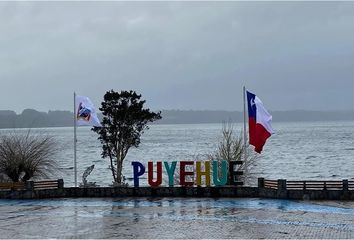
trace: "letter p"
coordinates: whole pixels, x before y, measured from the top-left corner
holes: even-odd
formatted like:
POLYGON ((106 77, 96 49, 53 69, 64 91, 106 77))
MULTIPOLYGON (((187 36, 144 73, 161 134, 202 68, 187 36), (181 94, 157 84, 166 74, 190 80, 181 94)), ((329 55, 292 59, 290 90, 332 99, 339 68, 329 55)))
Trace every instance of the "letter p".
POLYGON ((134 183, 134 187, 139 187, 139 176, 143 175, 145 172, 145 168, 143 164, 142 163, 133 161, 132 163, 133 169, 133 175, 134 183))

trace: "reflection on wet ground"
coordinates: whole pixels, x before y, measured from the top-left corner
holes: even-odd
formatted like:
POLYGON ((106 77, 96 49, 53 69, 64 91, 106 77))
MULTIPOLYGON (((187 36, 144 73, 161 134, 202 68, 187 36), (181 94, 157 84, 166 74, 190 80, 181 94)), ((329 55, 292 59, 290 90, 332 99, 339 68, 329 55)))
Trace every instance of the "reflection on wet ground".
POLYGON ((0 226, 2 238, 143 238, 354 238, 354 205, 350 202, 343 204, 335 204, 316 202, 301 202, 285 200, 257 199, 205 199, 165 198, 159 199, 139 198, 89 199, 80 199, 24 200, 0 200, 0 226))

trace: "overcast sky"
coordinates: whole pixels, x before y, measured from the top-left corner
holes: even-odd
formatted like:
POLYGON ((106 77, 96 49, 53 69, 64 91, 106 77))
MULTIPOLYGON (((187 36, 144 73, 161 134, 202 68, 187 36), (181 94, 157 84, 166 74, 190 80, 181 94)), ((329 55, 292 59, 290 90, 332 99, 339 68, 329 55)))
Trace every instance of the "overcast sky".
POLYGON ((147 101, 147 105, 153 109, 242 110, 242 86, 244 85, 260 97, 269 110, 307 109, 312 110, 354 110, 354 2, 155 2, 0 2, 0 109, 12 109, 19 113, 25 108, 32 108, 43 111, 54 110, 72 110, 74 89, 78 94, 89 96, 98 106, 106 90, 137 90, 147 101))

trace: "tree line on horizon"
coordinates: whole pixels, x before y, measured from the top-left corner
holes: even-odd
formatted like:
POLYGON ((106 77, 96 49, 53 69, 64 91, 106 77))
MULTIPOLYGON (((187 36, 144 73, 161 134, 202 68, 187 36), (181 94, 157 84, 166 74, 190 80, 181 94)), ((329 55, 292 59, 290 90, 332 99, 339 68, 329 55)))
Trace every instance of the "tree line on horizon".
MULTIPOLYGON (((141 95, 132 90, 117 92, 112 89, 104 94, 104 100, 99 108, 102 114, 102 118, 99 124, 88 123, 87 126, 92 126, 91 130, 97 133, 102 146, 101 157, 109 159, 110 163, 109 167, 111 171, 113 179, 112 186, 127 186, 123 172, 123 162, 128 153, 129 149, 133 147, 137 148, 141 142, 140 138, 145 131, 149 129, 148 124, 161 119, 161 111, 154 112, 149 109, 144 107, 146 101, 141 99, 141 95)), ((37 135, 28 130, 27 133, 0 134, 0 181, 5 182, 25 182, 33 178, 48 177, 50 173, 55 173, 57 167, 55 154, 58 150, 57 145, 53 137, 42 135, 37 135)), ((239 137, 234 134, 232 122, 227 124, 223 123, 223 140, 219 143, 217 151, 208 155, 208 161, 226 161, 230 164, 233 161, 241 161, 244 151, 248 149, 243 147, 242 134, 239 137)), ((27 109, 20 115, 36 117, 39 113, 43 118, 44 114, 33 110, 27 109)), ((227 180, 229 184, 233 184, 236 179, 231 174, 227 180)), ((10 117, 18 116, 9 110, 5 115, 10 117)), ((243 161, 242 166, 248 166, 248 159, 243 161)), ((210 185, 210 181, 206 181, 206 185, 210 185)), ((222 163, 224 169, 228 166, 222 163)), ((142 164, 140 169, 146 169, 142 164)), ((183 181, 179 182, 184 187, 183 181)), ((50 111, 48 115, 53 114, 50 111)), ((255 156, 249 159, 255 159, 255 156)), ((159 178, 161 183, 161 174, 159 178)))
MULTIPOLYGON (((32 109, 25 109, 19 115, 15 111, 7 110, 0 110, 0 128, 27 128, 50 127, 68 127, 73 125, 73 113, 70 111, 64 111, 58 110, 54 111, 42 112, 32 109)), ((206 123, 220 123, 228 119, 234 122, 243 122, 243 113, 239 111, 231 111, 193 110, 162 110, 162 119, 155 122, 158 124, 183 124, 206 123)), ((301 121, 321 121, 354 120, 354 111, 314 111, 294 110, 292 111, 275 111, 271 112, 274 122, 301 121)), ((101 119, 103 115, 99 114, 99 118, 101 119)))
MULTIPOLYGON (((189 111, 173 110, 165 111, 163 118, 160 111, 154 112, 144 106, 146 101, 141 99, 141 95, 132 90, 117 92, 112 89, 104 94, 104 100, 99 108, 101 112, 101 119, 98 125, 90 123, 84 125, 92 126, 91 130, 97 133, 102 146, 101 157, 110 159, 110 167, 113 179, 112 186, 122 186, 127 184, 123 172, 123 162, 130 148, 139 146, 141 135, 149 128, 148 124, 165 118, 167 122, 172 120, 174 124, 179 121, 198 120, 198 122, 209 121, 223 122, 223 139, 219 144, 216 152, 208 155, 210 160, 218 160, 240 161, 244 151, 248 151, 248 147, 243 147, 242 133, 238 136, 233 133, 233 122, 242 120, 243 114, 239 112, 215 111, 189 111), (229 125, 224 125, 226 120, 229 125)), ((27 133, 2 134, 0 140, 0 173, 4 181, 23 182, 35 177, 47 176, 48 171, 52 171, 55 167, 54 155, 56 143, 49 137, 33 136, 29 129, 27 133)), ((41 112, 31 109, 25 109, 20 115, 12 111, 0 111, 0 123, 14 124, 7 127, 25 127, 29 128, 55 126, 66 124, 70 126, 74 119, 73 113, 69 111, 57 111, 41 112), (62 124, 56 120, 63 120, 62 124)), ((294 117, 304 116, 312 120, 324 120, 324 116, 336 117, 330 120, 338 120, 338 117, 352 117, 353 112, 325 112, 303 111, 288 111, 286 112, 272 112, 277 117, 281 116, 294 117)), ((250 161, 247 157, 242 166, 249 166, 250 161)), ((235 179, 228 180, 231 184, 235 179)), ((140 169, 146 169, 142 164, 140 169)), ((77 116, 74 121, 79 121, 77 116)))

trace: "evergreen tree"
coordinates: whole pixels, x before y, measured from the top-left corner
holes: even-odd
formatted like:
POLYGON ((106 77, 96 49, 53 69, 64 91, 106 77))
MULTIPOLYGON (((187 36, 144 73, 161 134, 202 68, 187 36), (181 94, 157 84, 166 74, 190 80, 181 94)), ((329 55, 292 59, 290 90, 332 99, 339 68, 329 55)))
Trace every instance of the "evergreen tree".
POLYGON ((91 129, 100 135, 98 138, 102 144, 102 158, 110 158, 110 167, 114 181, 119 185, 122 184, 123 180, 122 172, 123 162, 130 148, 139 146, 141 136, 148 127, 147 124, 156 120, 161 119, 161 112, 154 113, 147 108, 144 108, 145 100, 141 100, 141 96, 134 91, 121 91, 120 93, 110 90, 104 95, 104 99, 99 110, 103 113, 102 127, 95 127, 91 129))

